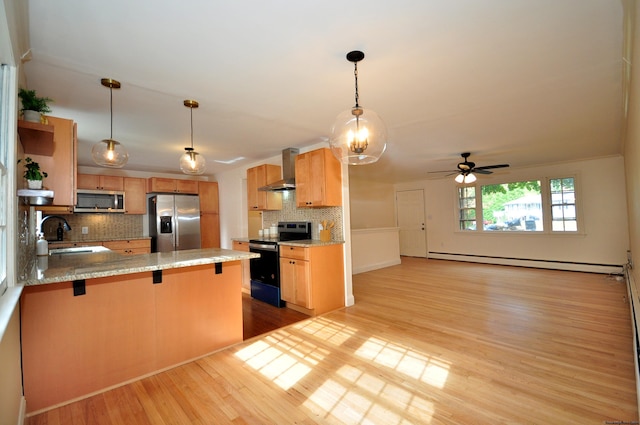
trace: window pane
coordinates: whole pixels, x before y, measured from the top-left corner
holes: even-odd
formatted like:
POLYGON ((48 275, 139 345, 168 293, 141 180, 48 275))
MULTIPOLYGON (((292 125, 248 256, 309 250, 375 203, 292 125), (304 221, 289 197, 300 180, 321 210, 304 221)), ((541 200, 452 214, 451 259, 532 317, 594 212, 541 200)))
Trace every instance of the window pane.
POLYGON ((475 209, 462 209, 464 210, 460 210, 460 216, 461 220, 475 220, 476 218, 476 213, 475 209))
POLYGON ((542 210, 542 199, 540 185, 540 181, 535 180, 503 184, 482 186, 482 201, 483 229, 487 231, 543 231, 542 210))
POLYGON ((476 209, 475 186, 458 187, 459 221, 459 226, 460 230, 476 230, 476 209))
POLYGON ((575 183, 574 178, 563 178, 559 179, 550 179, 552 224, 552 231, 577 231, 577 221, 575 193, 575 183))

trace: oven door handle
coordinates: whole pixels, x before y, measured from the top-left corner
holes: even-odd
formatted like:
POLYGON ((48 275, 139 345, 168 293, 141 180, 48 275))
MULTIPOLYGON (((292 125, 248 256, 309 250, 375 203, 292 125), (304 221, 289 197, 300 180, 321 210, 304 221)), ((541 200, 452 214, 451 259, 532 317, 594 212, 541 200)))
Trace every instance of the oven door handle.
POLYGON ((249 246, 250 249, 257 249, 277 252, 278 250, 278 245, 272 244, 268 244, 250 243, 249 246))

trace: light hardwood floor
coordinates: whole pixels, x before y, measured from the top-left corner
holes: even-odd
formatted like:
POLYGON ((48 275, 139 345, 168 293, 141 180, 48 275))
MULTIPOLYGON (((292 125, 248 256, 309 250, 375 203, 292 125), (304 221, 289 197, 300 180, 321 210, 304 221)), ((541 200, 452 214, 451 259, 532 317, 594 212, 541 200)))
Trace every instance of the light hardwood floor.
POLYGON ((464 263, 403 257, 400 265, 354 276, 355 305, 256 337, 183 366, 30 418, 28 424, 469 424, 601 424, 607 421, 638 421, 629 308, 624 283, 609 279, 604 275, 464 263))

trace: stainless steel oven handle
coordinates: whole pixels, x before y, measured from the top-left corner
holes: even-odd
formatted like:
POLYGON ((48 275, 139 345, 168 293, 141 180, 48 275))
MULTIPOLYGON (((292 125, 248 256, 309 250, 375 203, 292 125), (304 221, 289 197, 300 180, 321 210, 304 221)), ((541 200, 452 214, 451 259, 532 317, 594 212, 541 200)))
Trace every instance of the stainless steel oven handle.
POLYGON ((278 245, 272 244, 268 244, 250 243, 249 246, 250 249, 255 248, 253 249, 258 249, 277 252, 278 250, 278 245))

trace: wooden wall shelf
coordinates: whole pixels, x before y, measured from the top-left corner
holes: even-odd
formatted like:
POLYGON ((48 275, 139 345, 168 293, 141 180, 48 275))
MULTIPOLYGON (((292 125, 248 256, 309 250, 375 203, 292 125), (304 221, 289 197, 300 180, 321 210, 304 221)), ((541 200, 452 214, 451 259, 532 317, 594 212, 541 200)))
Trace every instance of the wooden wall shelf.
POLYGON ((18 131, 23 148, 25 153, 49 156, 53 156, 54 146, 54 126, 21 120, 18 120, 18 131))

